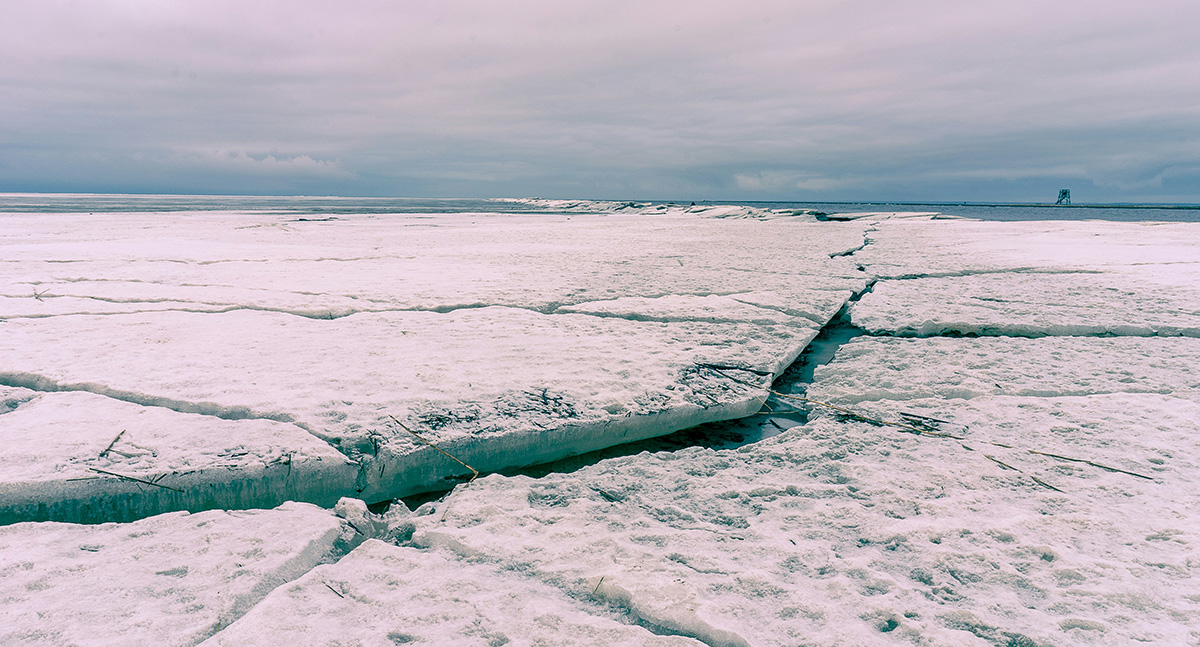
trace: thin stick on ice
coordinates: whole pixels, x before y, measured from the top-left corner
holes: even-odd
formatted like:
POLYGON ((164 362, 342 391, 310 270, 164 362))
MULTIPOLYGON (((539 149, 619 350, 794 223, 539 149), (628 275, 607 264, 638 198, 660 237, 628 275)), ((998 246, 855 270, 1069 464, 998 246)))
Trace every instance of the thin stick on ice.
POLYGON ((123 429, 104 450, 99 453, 99 457, 102 458, 106 456, 110 452, 126 431, 123 429))
POLYGON ((115 477, 121 479, 162 488, 182 493, 185 490, 161 484, 154 481, 146 480, 126 475, 116 473, 92 467, 90 471, 115 477))
POLYGON ((480 472, 456 457, 443 450, 433 443, 425 439, 410 429, 393 416, 389 414, 389 418, 397 425, 423 443, 431 447, 440 453, 469 469, 473 475, 467 482, 469 483, 479 476, 480 472))

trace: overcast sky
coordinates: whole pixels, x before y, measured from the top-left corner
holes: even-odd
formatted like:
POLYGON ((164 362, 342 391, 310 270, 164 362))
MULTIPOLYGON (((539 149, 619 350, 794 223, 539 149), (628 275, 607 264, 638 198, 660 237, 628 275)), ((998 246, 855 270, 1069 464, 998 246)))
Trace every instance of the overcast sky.
POLYGON ((468 197, 521 196, 696 200, 704 199, 1053 201, 1059 188, 1070 187, 1077 202, 1148 201, 1200 203, 1200 3, 1195 0, 765 1, 437 1, 8 0, 0 27, 0 191, 316 194, 468 197))

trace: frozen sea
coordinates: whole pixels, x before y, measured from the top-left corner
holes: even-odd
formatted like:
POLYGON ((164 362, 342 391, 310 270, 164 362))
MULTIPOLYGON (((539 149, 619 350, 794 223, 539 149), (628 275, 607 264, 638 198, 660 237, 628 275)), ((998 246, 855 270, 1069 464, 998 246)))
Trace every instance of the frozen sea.
POLYGON ((0 644, 7 645, 770 645, 1200 645, 1200 210, 1192 206, 774 203, 0 194, 0 612, 0 644))

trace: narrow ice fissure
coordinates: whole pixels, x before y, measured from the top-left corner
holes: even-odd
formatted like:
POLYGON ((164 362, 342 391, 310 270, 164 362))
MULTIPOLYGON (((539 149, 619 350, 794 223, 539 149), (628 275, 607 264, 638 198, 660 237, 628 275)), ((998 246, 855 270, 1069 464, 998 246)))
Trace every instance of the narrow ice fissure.
POLYGON ((870 234, 878 230, 873 227, 866 229, 863 233, 863 239, 862 243, 854 247, 838 252, 829 253, 829 258, 849 257, 862 250, 873 242, 870 237, 870 234))
MULTIPOLYGON (((1026 274, 1035 275, 1039 274, 1054 275, 1079 274, 1104 274, 1103 270, 1098 270, 1059 268, 1059 269, 1035 266, 983 269, 966 269, 890 275, 883 274, 878 271, 874 274, 878 281, 901 281, 940 278, 956 278, 1000 274, 1026 274)), ((859 267, 865 271, 865 267, 859 267)))
POLYGON ((791 316, 801 317, 809 320, 819 325, 822 325, 826 322, 819 316, 810 312, 799 311, 781 306, 771 306, 763 304, 758 304, 731 297, 731 300, 741 304, 769 311, 777 312, 791 316))
MULTIPOLYGON (((164 298, 116 298, 59 293, 47 294, 35 292, 31 295, 0 295, 11 298, 34 298, 40 301, 57 298, 69 298, 125 305, 174 303, 195 305, 191 308, 186 306, 124 310, 115 312, 86 311, 0 315, 0 320, 35 319, 75 316, 122 316, 171 312, 180 312, 198 314, 222 314, 239 311, 253 311, 283 314, 316 320, 335 320, 359 314, 410 313, 450 314, 457 311, 490 308, 502 308, 527 311, 548 315, 578 315, 602 318, 622 318, 634 321, 669 323, 681 322, 744 323, 744 319, 729 317, 690 317, 685 315, 675 316, 578 310, 564 310, 592 303, 611 303, 615 299, 588 299, 577 301, 551 301, 539 306, 523 306, 510 303, 491 303, 477 302, 425 307, 390 307, 368 308, 324 307, 298 309, 240 304, 236 303, 164 298)), ((748 290, 728 291, 664 292, 628 297, 645 301, 671 297, 726 297, 744 305, 762 310, 801 317, 820 324, 819 314, 769 306, 732 298, 738 295, 750 294, 748 290)), ((357 300, 361 298, 351 295, 322 295, 357 300)), ((376 303, 386 303, 378 299, 364 299, 376 303)))
POLYGON ((978 329, 960 330, 956 328, 927 332, 907 328, 891 331, 863 331, 865 336, 916 339, 939 338, 968 338, 997 337, 1031 339, 1037 339, 1049 337, 1077 337, 1110 338, 1118 337, 1161 338, 1200 337, 1200 331, 1187 330, 1179 331, 1145 330, 1125 331, 1099 327, 1094 327, 1092 331, 1079 331, 1085 326, 1062 326, 1065 332, 1021 328, 1017 326, 1009 327, 997 327, 985 326, 978 329))
POLYGON ((45 376, 26 372, 0 372, 0 386, 14 387, 49 393, 58 392, 86 392, 142 406, 166 408, 177 412, 210 416, 228 420, 260 419, 293 424, 312 434, 312 428, 288 414, 256 411, 248 407, 240 406, 229 406, 211 402, 193 402, 111 388, 104 385, 90 382, 62 383, 45 376))

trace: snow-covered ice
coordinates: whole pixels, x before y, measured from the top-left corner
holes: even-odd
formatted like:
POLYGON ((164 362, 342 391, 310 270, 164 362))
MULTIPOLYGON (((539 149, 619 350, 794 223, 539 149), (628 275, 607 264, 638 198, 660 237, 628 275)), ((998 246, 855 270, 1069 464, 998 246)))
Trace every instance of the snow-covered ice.
MULTIPOLYGON (((926 214, 875 213, 818 223, 807 213, 747 208, 528 200, 526 214, 361 214, 317 220, 270 213, 0 214, 0 434, 11 451, 0 459, 0 504, 10 516, 21 506, 75 519, 132 518, 175 507, 268 506, 287 496, 329 504, 344 494, 371 501, 452 484, 469 470, 409 434, 406 427, 483 471, 535 463, 759 410, 769 384, 843 307, 869 335, 851 339, 795 393, 836 406, 780 415, 807 421, 734 449, 693 448, 610 458, 541 477, 485 475, 410 514, 397 502, 385 518, 371 514, 363 501, 342 499, 331 513, 303 503, 250 512, 173 513, 122 524, 17 523, 0 529, 0 642, 19 644, 242 644, 397 644, 421 640, 443 644, 965 645, 970 646, 1200 644, 1200 446, 1199 227, 1189 224, 941 221, 926 214)), ((775 395, 769 407, 807 406, 775 395)))
POLYGON ((301 575, 319 563, 336 558, 339 547, 355 534, 334 514, 309 504, 289 503, 272 510, 240 511, 174 512, 124 524, 81 525, 51 522, 14 524, 0 528, 0 645, 149 647, 193 645, 234 622, 276 587, 301 575))
MULTIPOLYGON (((84 391, 125 403, 231 420, 262 419, 293 425, 326 441, 360 465, 353 487, 333 493, 377 500, 445 486, 467 471, 393 424, 393 418, 482 471, 547 460, 755 411, 765 394, 696 365, 740 366, 757 384, 782 371, 867 277, 838 253, 862 245, 863 226, 829 227, 810 218, 718 218, 679 209, 655 214, 379 214, 314 221, 267 213, 79 214, 3 214, 4 281, 0 288, 0 384, 49 391, 84 391)), ((106 444, 116 430, 95 424, 92 442, 106 444)))
POLYGON ((70 520, 82 522, 126 521, 170 510, 192 509, 273 507, 289 500, 330 505, 354 485, 358 467, 326 443, 293 425, 262 419, 233 420, 129 403, 85 391, 43 392, 0 386, 0 435, 5 449, 0 454, 0 525, 19 521, 70 520))
POLYGON ((909 335, 965 334, 1004 335, 1200 335, 1200 228, 1183 224, 1145 223, 1057 222, 996 223, 992 222, 918 223, 888 221, 877 223, 868 236, 872 243, 855 255, 855 260, 880 281, 852 309, 852 322, 870 332, 909 335))
POLYGON ((910 390, 901 382, 868 400, 848 395, 864 384, 845 384, 840 359, 819 373, 809 395, 853 405, 860 415, 903 421, 902 411, 935 430, 924 436, 819 409, 810 423, 733 451, 700 449, 624 457, 541 479, 491 476, 460 489, 416 520, 415 544, 455 551, 465 559, 502 564, 569 592, 624 608, 641 622, 716 645, 865 644, 991 645, 1190 644, 1200 637, 1200 565, 1195 556, 1200 526, 1196 495, 1200 474, 1200 406, 1191 398, 1190 378, 1170 379, 1190 361, 1186 356, 1167 366, 1169 352, 1142 354, 1104 343, 1084 353, 1083 343, 1127 340, 1013 339, 870 340, 874 356, 848 351, 846 363, 872 376, 886 370, 900 344, 937 346, 936 361, 906 366, 910 390), (1081 389, 1056 382, 1086 375, 1103 363, 1149 377, 1148 384, 1101 380, 1081 389), (957 386, 1000 379, 1014 384, 1011 395, 940 390, 948 373, 957 386), (1060 367, 1035 385, 1037 366, 1050 354, 1049 341, 1066 342, 1057 357, 1077 370, 1060 367), (980 348, 997 341, 1013 341, 1014 347, 985 352, 980 348))
POLYGON ((858 337, 839 348, 835 362, 816 368, 816 380, 807 390, 809 398, 836 404, 849 404, 873 400, 901 400, 933 397, 964 400, 983 395, 1020 395, 1045 397, 1115 393, 1158 393, 1196 400, 1200 394, 1200 338, 1123 337, 1094 338, 1069 336, 1030 339, 1003 337, 969 338, 894 338, 858 337))
POLYGON ((952 333, 957 334, 1038 336, 1045 335, 1200 336, 1200 285, 1195 269, 1182 272, 1169 265, 1171 276, 1157 283, 1141 266, 1122 271, 1059 273, 1023 272, 881 281, 851 309, 852 323, 868 332, 923 336, 952 333), (930 294, 940 295, 938 300, 930 300, 930 294))
POLYGON ((871 243, 853 258, 877 278, 932 277, 1020 271, 1063 272, 1118 270, 1136 268, 1140 274, 1155 283, 1194 283, 1200 269, 1200 228, 1191 223, 1071 221, 993 222, 942 220, 887 220, 873 223, 868 236, 871 243))
POLYGON ((316 645, 386 645, 415 643, 451 646, 531 645, 556 646, 703 647, 701 642, 677 636, 657 636, 646 629, 618 622, 618 614, 601 606, 570 598, 563 591, 522 575, 483 564, 469 564, 435 551, 422 551, 369 539, 335 564, 319 566, 296 581, 277 589, 245 616, 204 643, 204 647, 274 646, 281 644, 316 645))

